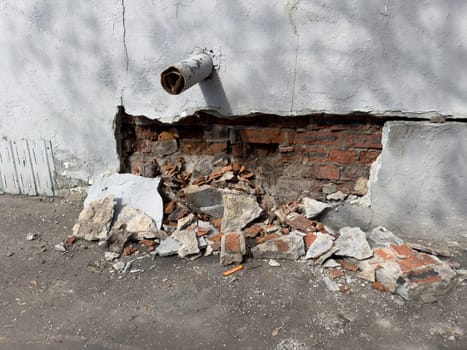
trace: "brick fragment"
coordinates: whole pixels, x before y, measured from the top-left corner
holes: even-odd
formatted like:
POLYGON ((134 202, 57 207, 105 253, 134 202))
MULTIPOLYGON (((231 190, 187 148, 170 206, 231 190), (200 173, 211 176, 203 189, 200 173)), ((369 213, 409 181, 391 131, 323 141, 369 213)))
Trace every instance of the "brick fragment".
POLYGON ((358 266, 347 261, 348 260, 342 259, 344 260, 340 260, 339 263, 343 269, 354 272, 358 271, 358 266))
POLYGON ((306 249, 308 250, 311 245, 316 239, 317 237, 315 233, 309 233, 304 237, 305 245, 306 249))
POLYGON ((344 272, 342 270, 334 268, 330 268, 332 269, 329 269, 329 275, 331 279, 336 279, 336 278, 344 276, 344 272))
POLYGON ((406 258, 408 257, 416 254, 416 252, 407 245, 405 244, 400 245, 390 244, 390 247, 395 256, 396 256, 399 258, 406 258))
POLYGON ((305 232, 313 232, 315 228, 314 225, 313 221, 308 219, 304 216, 300 214, 293 212, 289 214, 288 214, 286 218, 286 223, 293 228, 305 232))
POLYGON ((377 290, 381 292, 385 292, 388 291, 381 282, 377 281, 376 281, 372 283, 372 287, 377 290))
POLYGON ((375 255, 385 260, 390 260, 395 259, 395 255, 388 249, 380 247, 376 248, 374 250, 375 255))

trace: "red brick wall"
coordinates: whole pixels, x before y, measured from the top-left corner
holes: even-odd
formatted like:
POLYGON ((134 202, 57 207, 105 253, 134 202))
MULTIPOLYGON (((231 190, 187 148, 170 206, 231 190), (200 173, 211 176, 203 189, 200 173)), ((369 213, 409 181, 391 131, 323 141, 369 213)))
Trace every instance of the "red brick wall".
POLYGON ((178 153, 173 156, 200 155, 215 155, 224 153, 244 164, 255 173, 265 190, 276 197, 288 199, 304 194, 308 194, 318 198, 322 197, 321 186, 332 181, 343 191, 352 194, 357 178, 368 178, 371 164, 381 152, 381 133, 384 120, 363 115, 336 116, 332 115, 314 115, 289 118, 269 115, 260 115, 232 118, 220 118, 206 114, 197 114, 173 124, 165 124, 142 117, 125 116, 121 124, 120 157, 123 165, 120 170, 148 176, 156 176, 158 165, 162 165, 166 160, 156 158, 152 151, 152 144, 162 139, 176 138, 178 145, 178 153))

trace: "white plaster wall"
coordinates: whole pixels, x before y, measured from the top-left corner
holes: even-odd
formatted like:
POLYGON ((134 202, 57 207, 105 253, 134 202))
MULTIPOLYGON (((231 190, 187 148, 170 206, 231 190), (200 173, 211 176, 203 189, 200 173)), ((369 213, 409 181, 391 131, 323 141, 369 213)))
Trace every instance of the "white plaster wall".
POLYGON ((65 161, 71 161, 67 175, 85 179, 104 171, 118 168, 111 125, 116 105, 122 100, 128 112, 166 120, 201 109, 214 109, 226 115, 245 114, 256 111, 280 114, 300 114, 316 111, 343 113, 354 111, 369 111, 376 114, 397 111, 412 113, 434 112, 461 117, 467 116, 467 21, 467 2, 460 0, 320 0, 297 1, 205 0, 0 0, 0 65, 2 72, 0 83, 0 136, 9 139, 25 137, 51 139, 61 172, 65 161), (159 84, 159 74, 165 66, 184 57, 197 48, 210 48, 216 53, 220 66, 215 77, 178 96, 167 95, 159 84))

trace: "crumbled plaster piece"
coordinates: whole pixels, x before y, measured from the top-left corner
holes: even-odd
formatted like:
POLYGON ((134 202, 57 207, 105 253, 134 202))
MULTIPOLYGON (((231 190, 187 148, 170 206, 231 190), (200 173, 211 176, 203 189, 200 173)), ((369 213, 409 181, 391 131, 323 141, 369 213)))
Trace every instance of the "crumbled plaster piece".
POLYGON ((163 214, 163 204, 162 199, 158 191, 158 187, 160 182, 160 178, 149 178, 128 174, 112 174, 112 175, 99 178, 94 185, 89 188, 87 197, 84 203, 85 208, 94 200, 103 198, 109 195, 113 195, 117 203, 115 211, 119 212, 122 206, 126 205, 131 208, 140 209, 154 220, 156 226, 159 230, 162 224, 163 214))

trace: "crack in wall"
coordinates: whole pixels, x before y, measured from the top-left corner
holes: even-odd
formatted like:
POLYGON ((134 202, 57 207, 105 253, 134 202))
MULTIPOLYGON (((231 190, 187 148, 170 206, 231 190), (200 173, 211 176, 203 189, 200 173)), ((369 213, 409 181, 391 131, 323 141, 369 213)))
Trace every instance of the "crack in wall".
POLYGON ((125 4, 125 0, 121 0, 122 10, 122 17, 123 37, 123 43, 125 55, 126 65, 126 71, 128 71, 129 67, 129 56, 128 49, 126 41, 126 26, 125 15, 126 9, 125 4))
POLYGON ((289 12, 289 21, 293 29, 293 32, 296 38, 295 58, 294 67, 293 79, 292 86, 292 91, 291 104, 290 111, 293 111, 294 107, 294 101, 296 85, 297 68, 298 62, 299 40, 299 33, 294 18, 294 14, 297 12, 300 1, 298 0, 293 3, 289 5, 288 14, 289 12))

